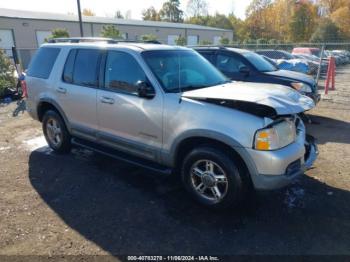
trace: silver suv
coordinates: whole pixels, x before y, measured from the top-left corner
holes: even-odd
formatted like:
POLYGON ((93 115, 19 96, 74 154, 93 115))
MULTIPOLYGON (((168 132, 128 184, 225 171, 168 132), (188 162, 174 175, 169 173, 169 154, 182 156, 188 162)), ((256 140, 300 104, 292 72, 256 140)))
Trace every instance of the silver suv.
POLYGON ((139 43, 76 42, 46 44, 41 47, 32 61, 26 78, 28 89, 27 109, 32 117, 42 122, 43 131, 50 148, 59 153, 69 152, 72 146, 84 147, 165 174, 179 174, 186 189, 201 203, 212 207, 225 208, 239 202, 249 189, 268 190, 285 186, 311 166, 316 158, 317 150, 313 142, 306 139, 305 128, 297 114, 313 107, 313 101, 290 88, 278 85, 235 82, 230 81, 204 58, 191 49, 164 45, 139 43))

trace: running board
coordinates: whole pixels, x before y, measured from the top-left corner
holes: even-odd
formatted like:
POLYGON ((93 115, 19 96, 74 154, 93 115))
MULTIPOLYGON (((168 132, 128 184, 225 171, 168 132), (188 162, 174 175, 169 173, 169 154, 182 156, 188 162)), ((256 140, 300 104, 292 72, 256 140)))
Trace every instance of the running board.
POLYGON ((108 147, 92 142, 77 138, 72 138, 71 143, 78 147, 82 147, 99 153, 113 158, 124 162, 144 168, 152 171, 166 175, 170 175, 172 173, 172 169, 169 168, 148 160, 143 159, 139 157, 131 156, 128 154, 119 151, 112 148, 108 147))

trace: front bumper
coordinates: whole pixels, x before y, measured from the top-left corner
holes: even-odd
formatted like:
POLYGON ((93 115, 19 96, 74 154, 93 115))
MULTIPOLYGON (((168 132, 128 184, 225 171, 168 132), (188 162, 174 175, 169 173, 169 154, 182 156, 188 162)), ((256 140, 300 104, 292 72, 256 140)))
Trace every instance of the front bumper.
POLYGON ((294 143, 284 148, 273 151, 259 151, 251 149, 248 151, 256 165, 257 174, 251 176, 254 187, 258 190, 271 190, 283 187, 289 184, 298 177, 304 173, 307 169, 311 168, 317 158, 318 154, 317 146, 313 137, 305 134, 305 129, 302 123, 302 128, 299 132, 297 141, 294 143))
POLYGON ((305 95, 309 97, 314 101, 315 105, 320 101, 321 97, 322 96, 318 93, 305 93, 305 95))

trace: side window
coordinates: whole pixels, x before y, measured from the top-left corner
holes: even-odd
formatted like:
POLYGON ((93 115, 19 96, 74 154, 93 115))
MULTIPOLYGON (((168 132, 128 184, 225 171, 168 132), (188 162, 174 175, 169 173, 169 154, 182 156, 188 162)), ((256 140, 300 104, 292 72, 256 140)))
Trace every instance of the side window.
POLYGON ((136 85, 138 81, 146 81, 146 76, 144 72, 140 66, 134 58, 129 54, 121 52, 115 51, 109 51, 107 57, 106 61, 105 78, 105 88, 112 89, 110 90, 120 91, 133 94, 137 94, 137 87, 136 85))
POLYGON ((238 73, 241 67, 247 66, 238 59, 233 56, 221 54, 220 53, 217 57, 217 67, 220 71, 224 72, 233 73, 238 73))
POLYGON ((69 83, 73 83, 73 78, 74 64, 77 51, 78 50, 75 49, 71 50, 67 58, 64 69, 63 76, 63 81, 69 83))
POLYGON ((48 79, 54 65, 57 57, 60 51, 60 48, 54 48, 42 47, 44 48, 40 48, 31 62, 29 66, 27 74, 30 76, 39 78, 48 79))
POLYGON ((213 54, 209 52, 200 52, 200 54, 210 62, 213 63, 213 54))
MULTIPOLYGON (((100 56, 101 52, 96 49, 78 49, 76 52, 74 65, 73 72, 73 76, 72 83, 78 85, 86 86, 90 87, 94 87, 98 86, 97 79, 100 56)), ((67 61, 67 73, 69 69, 71 61, 67 61)), ((74 58, 68 57, 69 58, 73 59, 74 58)), ((69 80, 69 75, 68 78, 69 80)))

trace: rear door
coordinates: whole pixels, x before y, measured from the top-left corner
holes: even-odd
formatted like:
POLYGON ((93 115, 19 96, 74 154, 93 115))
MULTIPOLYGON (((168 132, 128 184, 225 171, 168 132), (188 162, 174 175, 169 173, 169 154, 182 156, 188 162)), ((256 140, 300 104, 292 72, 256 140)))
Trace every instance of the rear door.
POLYGON ((133 55, 127 52, 117 50, 115 51, 108 51, 103 63, 105 68, 100 77, 104 79, 102 86, 97 95, 97 113, 99 124, 99 138, 104 144, 132 154, 153 160, 157 160, 157 157, 162 144, 162 128, 163 98, 161 92, 156 92, 156 96, 151 99, 142 98, 138 96, 136 83, 139 81, 149 81, 144 69, 145 69, 133 55))
POLYGON ((60 105, 63 109, 71 125, 72 131, 73 134, 78 136, 92 140, 95 140, 98 127, 97 121, 96 100, 98 85, 98 77, 99 67, 101 59, 102 51, 98 49, 73 49, 69 51, 63 72, 62 78, 55 89, 56 94, 60 105))

